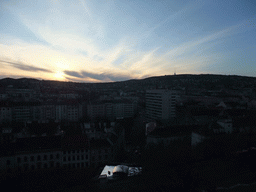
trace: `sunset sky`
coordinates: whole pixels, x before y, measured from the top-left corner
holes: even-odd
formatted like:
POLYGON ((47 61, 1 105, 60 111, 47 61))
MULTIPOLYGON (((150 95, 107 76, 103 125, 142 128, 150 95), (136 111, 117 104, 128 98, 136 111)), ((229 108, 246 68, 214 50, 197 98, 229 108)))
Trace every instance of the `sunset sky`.
POLYGON ((256 77, 256 0, 196 0, 192 1, 184 0, 175 1, 169 0, 86 0, 0 0, 0 78, 10 77, 15 78, 27 77, 40 79, 82 82, 110 82, 144 78, 152 76, 179 74, 219 74, 252 76, 256 77))

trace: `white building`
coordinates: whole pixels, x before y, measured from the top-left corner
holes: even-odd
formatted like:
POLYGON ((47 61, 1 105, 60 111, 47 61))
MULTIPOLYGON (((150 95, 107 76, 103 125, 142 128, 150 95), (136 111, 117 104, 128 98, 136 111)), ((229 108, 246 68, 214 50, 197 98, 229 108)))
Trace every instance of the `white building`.
POLYGON ((148 90, 146 93, 146 113, 148 120, 167 120, 176 116, 176 92, 172 90, 168 90, 161 89, 157 90, 148 90))

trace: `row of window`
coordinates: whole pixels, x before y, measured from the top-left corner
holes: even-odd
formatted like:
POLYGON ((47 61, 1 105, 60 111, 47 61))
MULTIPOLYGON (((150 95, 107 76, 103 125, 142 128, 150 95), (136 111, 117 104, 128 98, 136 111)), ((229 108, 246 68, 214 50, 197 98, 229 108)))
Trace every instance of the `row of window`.
MULTIPOLYGON (((101 161, 104 156, 98 156, 98 161, 101 161)), ((105 155, 105 160, 109 159, 108 158, 108 155, 105 155)), ((93 163, 95 160, 95 156, 93 156, 92 159, 93 163)))
MULTIPOLYGON (((85 155, 79 155, 75 156, 76 155, 72 156, 72 159, 73 161, 78 160, 84 160, 84 159, 88 160, 88 155, 84 156, 85 155)), ((71 156, 64 156, 63 159, 64 162, 69 161, 71 161, 71 156)), ((35 156, 30 156, 30 162, 36 161, 35 160, 35 156)), ((28 158, 29 157, 25 156, 24 155, 23 162, 28 162, 28 158)), ((42 160, 40 155, 37 156, 37 161, 41 161, 42 160)), ((21 158, 19 157, 17 157, 17 163, 21 163, 21 158)), ((43 158, 43 160, 48 160, 48 156, 46 155, 44 155, 43 158)), ((58 154, 56 154, 56 158, 59 159, 60 155, 58 154)), ((102 156, 98 156, 98 160, 102 161, 101 160, 102 156)), ((50 159, 53 159, 53 154, 50 154, 50 159)), ((7 165, 10 165, 10 160, 8 160, 7 163, 7 165)), ((105 159, 109 158, 108 157, 108 155, 105 155, 105 159)), ((92 160, 95 161, 95 158, 94 155, 92 160)))
MULTIPOLYGON (((82 156, 78 155, 77 154, 77 158, 76 158, 75 154, 72 158, 73 161, 78 160, 84 160, 84 155, 80 155, 82 156)), ((71 156, 66 157, 68 156, 64 156, 63 158, 63 162, 64 162, 68 161, 66 160, 71 161, 71 156)), ((85 159, 88 160, 88 155, 87 156, 86 154, 85 159)))
MULTIPOLYGON (((40 162, 39 161, 36 165, 32 165, 31 164, 30 169, 34 170, 35 168, 39 169, 44 168, 51 168, 55 167, 58 168, 60 167, 60 163, 58 161, 55 165, 54 162, 50 162, 48 166, 48 163, 44 163, 44 164, 40 162)), ((26 171, 29 167, 29 164, 24 164, 23 167, 26 171)))
POLYGON ((74 168, 79 168, 82 167, 80 168, 88 167, 89 163, 88 165, 88 162, 84 163, 84 162, 80 163, 73 163, 63 164, 63 167, 74 168))
MULTIPOLYGON (((48 160, 48 155, 44 155, 43 158, 40 156, 42 155, 39 155, 36 157, 37 161, 41 161, 43 159, 44 160, 48 160)), ((35 161, 35 156, 31 155, 33 156, 30 156, 30 160, 31 162, 35 161)), ((28 158, 29 157, 25 156, 24 155, 23 162, 28 162, 28 158)), ((17 163, 21 163, 21 157, 17 157, 17 163)), ((50 154, 49 157, 50 161, 51 160, 54 158, 53 154, 50 154)), ((60 154, 56 154, 56 159, 59 159, 60 158, 60 154)))
MULTIPOLYGON (((83 149, 79 150, 72 150, 72 153, 82 153, 86 152, 87 154, 88 150, 88 149, 85 150, 83 149)), ((63 154, 71 154, 71 150, 67 151, 63 151, 63 154)))

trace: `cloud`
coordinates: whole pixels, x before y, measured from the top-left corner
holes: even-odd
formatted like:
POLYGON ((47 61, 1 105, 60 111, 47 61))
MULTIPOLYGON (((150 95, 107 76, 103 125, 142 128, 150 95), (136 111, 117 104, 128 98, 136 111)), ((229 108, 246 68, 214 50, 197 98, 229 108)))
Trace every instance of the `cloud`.
POLYGON ((37 67, 31 66, 33 65, 29 65, 19 62, 12 62, 8 61, 0 60, 1 63, 5 63, 9 64, 13 67, 21 70, 33 72, 43 72, 52 73, 52 71, 47 69, 37 67))
POLYGON ((85 1, 83 0, 78 0, 80 1, 82 5, 89 17, 91 17, 91 15, 88 9, 85 4, 85 1))
MULTIPOLYGON (((114 73, 105 72, 101 73, 94 73, 86 71, 77 72, 75 71, 64 71, 65 74, 72 77, 83 79, 93 79, 97 81, 103 82, 108 81, 106 82, 113 81, 121 81, 128 80, 132 78, 130 75, 114 73)), ((71 77, 67 77, 65 78, 69 78, 71 77)))
POLYGON ((73 71, 66 71, 68 70, 64 71, 65 74, 71 76, 79 78, 83 78, 84 76, 81 74, 77 72, 73 71))

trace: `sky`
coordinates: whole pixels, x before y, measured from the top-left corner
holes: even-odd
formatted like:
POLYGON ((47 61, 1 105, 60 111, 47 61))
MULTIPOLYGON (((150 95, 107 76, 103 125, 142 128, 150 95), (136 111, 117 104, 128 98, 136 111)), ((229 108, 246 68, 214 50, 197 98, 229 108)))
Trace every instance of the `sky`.
POLYGON ((39 0, 35 1, 27 0, 0 0, 0 78, 10 77, 15 78, 34 78, 38 79, 80 82, 113 82, 134 79, 142 79, 146 77, 179 74, 214 74, 252 76, 256 78, 256 0, 234 0, 230 1, 216 0, 95 0, 39 0))

